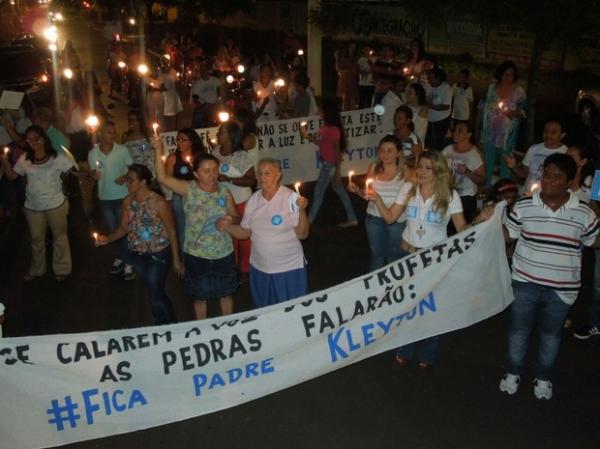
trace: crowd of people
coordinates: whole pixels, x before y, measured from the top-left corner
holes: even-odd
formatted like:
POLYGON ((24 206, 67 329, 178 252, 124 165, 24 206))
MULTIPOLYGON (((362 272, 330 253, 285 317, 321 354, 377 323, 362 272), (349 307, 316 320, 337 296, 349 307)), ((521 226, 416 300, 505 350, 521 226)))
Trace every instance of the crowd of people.
MULTIPOLYGON (((308 272, 301 241, 306 239, 324 201, 325 190, 331 185, 347 213, 341 228, 357 226, 359 221, 348 192, 364 199, 371 270, 433 245, 490 217, 490 211, 479 200, 485 191, 489 202, 506 201, 504 228, 508 256, 512 265, 515 300, 510 311, 508 370, 499 389, 513 395, 519 386, 530 336, 536 328, 540 338, 534 385, 535 397, 552 398, 551 369, 557 357, 562 330, 580 286, 582 245, 597 246, 600 227, 591 195, 593 149, 565 144, 565 127, 558 118, 546 121, 542 142, 530 147, 521 161, 515 155, 518 129, 525 116, 525 93, 518 83, 517 66, 508 60, 500 65, 478 106, 480 121, 476 120, 468 70, 461 71, 453 88, 447 83, 445 72, 417 39, 410 44, 407 60, 399 64, 390 45, 382 48, 377 58, 373 49, 365 46, 359 58, 355 43, 335 55, 338 74, 337 100, 324 98, 318 108, 298 47, 288 44, 289 63, 281 79, 275 79, 276 68, 268 58, 256 58, 246 77, 242 54, 231 39, 210 58, 193 40, 182 46, 170 35, 162 43, 161 70, 149 77, 133 74, 129 80, 125 69, 136 64, 135 52, 127 54, 120 38, 114 38, 106 60, 111 95, 125 94, 129 103, 128 128, 117 143, 117 127, 102 105, 92 74, 85 75, 72 44, 66 44, 61 57, 78 72, 65 81, 64 130, 59 130, 52 110, 39 106, 29 118, 25 111, 4 115, 2 123, 4 192, 9 184, 25 214, 31 239, 31 263, 23 280, 32 281, 46 274, 46 234, 49 226, 52 237, 52 272, 60 283, 73 271, 67 229, 70 191, 78 190, 86 217, 91 220, 95 204, 100 206, 105 232, 93 234, 96 246, 114 245, 115 258, 109 272, 130 281, 138 275, 146 287, 156 325, 178 321, 165 284, 171 268, 183 282, 197 319, 207 318, 207 301, 218 301, 222 315, 234 313, 234 298, 240 283, 248 282, 255 307, 264 307, 308 294, 308 272), (311 201, 282 184, 282 169, 277 160, 261 158, 255 123, 286 117, 303 117, 319 113, 322 122, 315 134, 302 127, 302 136, 319 147, 321 168, 311 201), (377 143, 377 156, 367 172, 368 183, 342 182, 340 169, 346 145, 340 110, 379 105, 385 130, 377 143), (182 78, 195 111, 191 127, 178 127, 182 78), (195 128, 217 125, 217 105, 232 112, 219 126, 216 140, 203 143, 195 128), (148 132, 152 122, 164 130, 177 130, 175 151, 167 153, 157 132, 148 132), (88 110, 98 111, 100 121, 92 126, 82 119, 88 110)), ((405 366, 413 357, 424 370, 436 362, 440 336, 397 349, 396 362, 405 366)), ((577 339, 599 334, 600 270, 597 263, 590 323, 575 333, 577 339)))

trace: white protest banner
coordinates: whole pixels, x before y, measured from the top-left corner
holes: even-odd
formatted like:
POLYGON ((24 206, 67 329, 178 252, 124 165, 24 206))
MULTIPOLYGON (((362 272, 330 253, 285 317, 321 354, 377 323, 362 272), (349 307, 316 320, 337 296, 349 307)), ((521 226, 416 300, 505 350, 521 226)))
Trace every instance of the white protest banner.
MULTIPOLYGON (((301 137, 300 126, 305 121, 310 134, 316 134, 320 126, 319 117, 308 117, 257 123, 257 134, 259 146, 259 160, 267 157, 279 160, 283 171, 283 184, 291 184, 297 181, 304 182, 316 181, 319 173, 320 163, 318 155, 318 146, 301 137)), ((368 167, 377 156, 377 149, 379 141, 383 135, 382 119, 374 112, 373 108, 345 112, 341 114, 347 143, 347 147, 341 169, 342 175, 346 176, 351 169, 357 174, 366 173, 368 167)), ((166 149, 173 152, 176 147, 176 132, 160 133, 166 149)), ((215 139, 217 128, 205 128, 196 130, 207 148, 209 139, 215 139)))
POLYGON ((498 208, 491 220, 367 275, 299 299, 257 310, 214 319, 163 326, 93 333, 0 339, 0 392, 0 431, 3 447, 14 449, 36 449, 134 431, 178 421, 238 405, 281 390, 410 342, 469 326, 504 310, 513 299, 498 208))

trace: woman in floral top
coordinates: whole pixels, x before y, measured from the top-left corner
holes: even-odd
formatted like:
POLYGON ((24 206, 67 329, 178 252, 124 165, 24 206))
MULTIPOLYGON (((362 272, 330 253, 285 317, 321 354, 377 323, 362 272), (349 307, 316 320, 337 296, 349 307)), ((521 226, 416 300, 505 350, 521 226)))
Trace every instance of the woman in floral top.
POLYGON ((506 166, 505 157, 515 150, 520 124, 525 115, 526 93, 517 83, 518 77, 517 67, 513 61, 504 61, 496 70, 495 81, 489 85, 485 97, 481 100, 479 106, 481 122, 481 140, 484 150, 486 170, 486 179, 487 187, 491 184, 497 160, 500 166, 500 178, 511 178, 511 170, 506 166))
POLYGON ((239 217, 231 194, 225 185, 218 182, 219 170, 219 161, 213 155, 199 154, 193 159, 192 164, 195 179, 190 181, 179 179, 167 175, 164 165, 158 155, 162 153, 160 140, 156 139, 152 141, 158 150, 155 161, 158 182, 183 197, 185 220, 184 260, 186 269, 185 284, 186 293, 193 301, 196 318, 202 319, 207 317, 207 300, 219 299, 222 315, 233 313, 233 300, 232 295, 238 286, 237 273, 232 240, 229 234, 217 228, 217 221, 227 215, 232 215, 234 223, 239 223, 239 217))
POLYGON ((180 258, 173 215, 169 204, 159 192, 158 186, 153 185, 151 172, 144 164, 131 164, 126 175, 127 186, 130 194, 123 200, 123 209, 120 226, 107 236, 97 236, 96 245, 102 246, 127 236, 127 240, 132 264, 143 281, 148 291, 155 324, 162 325, 176 322, 175 313, 171 302, 166 293, 165 287, 171 260, 175 271, 180 276, 184 275, 184 267, 180 258))

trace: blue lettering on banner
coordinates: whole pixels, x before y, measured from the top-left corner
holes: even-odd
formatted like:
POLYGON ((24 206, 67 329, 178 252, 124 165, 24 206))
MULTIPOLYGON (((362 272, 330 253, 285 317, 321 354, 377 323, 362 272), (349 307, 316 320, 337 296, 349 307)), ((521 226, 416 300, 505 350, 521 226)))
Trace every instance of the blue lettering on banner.
POLYGON ((64 431, 66 422, 71 428, 76 428, 84 413, 87 425, 94 425, 94 415, 109 416, 114 412, 121 413, 134 408, 147 405, 148 401, 140 390, 134 389, 129 394, 119 389, 112 391, 105 391, 101 392, 96 388, 81 392, 82 401, 78 402, 70 395, 64 397, 63 401, 56 399, 51 400, 51 408, 47 409, 46 413, 50 416, 48 423, 55 426, 57 431, 64 431), (80 410, 80 414, 75 412, 80 410))
POLYGON ((271 222, 273 225, 277 226, 282 224, 283 220, 282 216, 278 214, 277 214, 272 217, 271 222))
POLYGON ((273 358, 269 358, 258 362, 252 362, 240 368, 233 368, 224 372, 219 373, 207 374, 202 373, 196 374, 192 377, 194 388, 195 397, 201 396, 203 389, 208 388, 209 390, 234 384, 243 379, 247 379, 275 372, 275 368, 272 364, 273 358))
POLYGON ((388 334, 394 324, 398 327, 404 319, 411 320, 418 314, 422 316, 428 311, 433 312, 437 311, 433 292, 430 292, 426 298, 420 300, 416 306, 408 312, 403 313, 393 317, 385 321, 378 321, 375 323, 369 323, 361 326, 358 331, 349 329, 344 326, 341 327, 335 332, 328 334, 327 338, 332 364, 339 360, 348 358, 351 352, 356 351, 373 343, 379 338, 383 337, 388 334), (382 334, 378 337, 374 335, 374 330, 381 330, 382 334))
POLYGON ((376 156, 377 152, 377 147, 359 147, 357 148, 348 149, 344 152, 347 156, 349 161, 358 160, 368 159, 372 159, 376 156))

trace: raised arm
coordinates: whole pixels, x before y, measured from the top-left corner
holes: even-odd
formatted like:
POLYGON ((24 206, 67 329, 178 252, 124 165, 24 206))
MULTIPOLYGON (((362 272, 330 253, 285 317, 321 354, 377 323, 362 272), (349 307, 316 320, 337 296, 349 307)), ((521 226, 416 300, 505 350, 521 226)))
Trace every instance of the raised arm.
POLYGON ((189 188, 188 181, 178 179, 172 176, 167 175, 165 164, 162 159, 163 149, 162 140, 159 138, 153 138, 152 143, 155 149, 155 168, 157 181, 174 192, 182 196, 187 196, 189 188))

